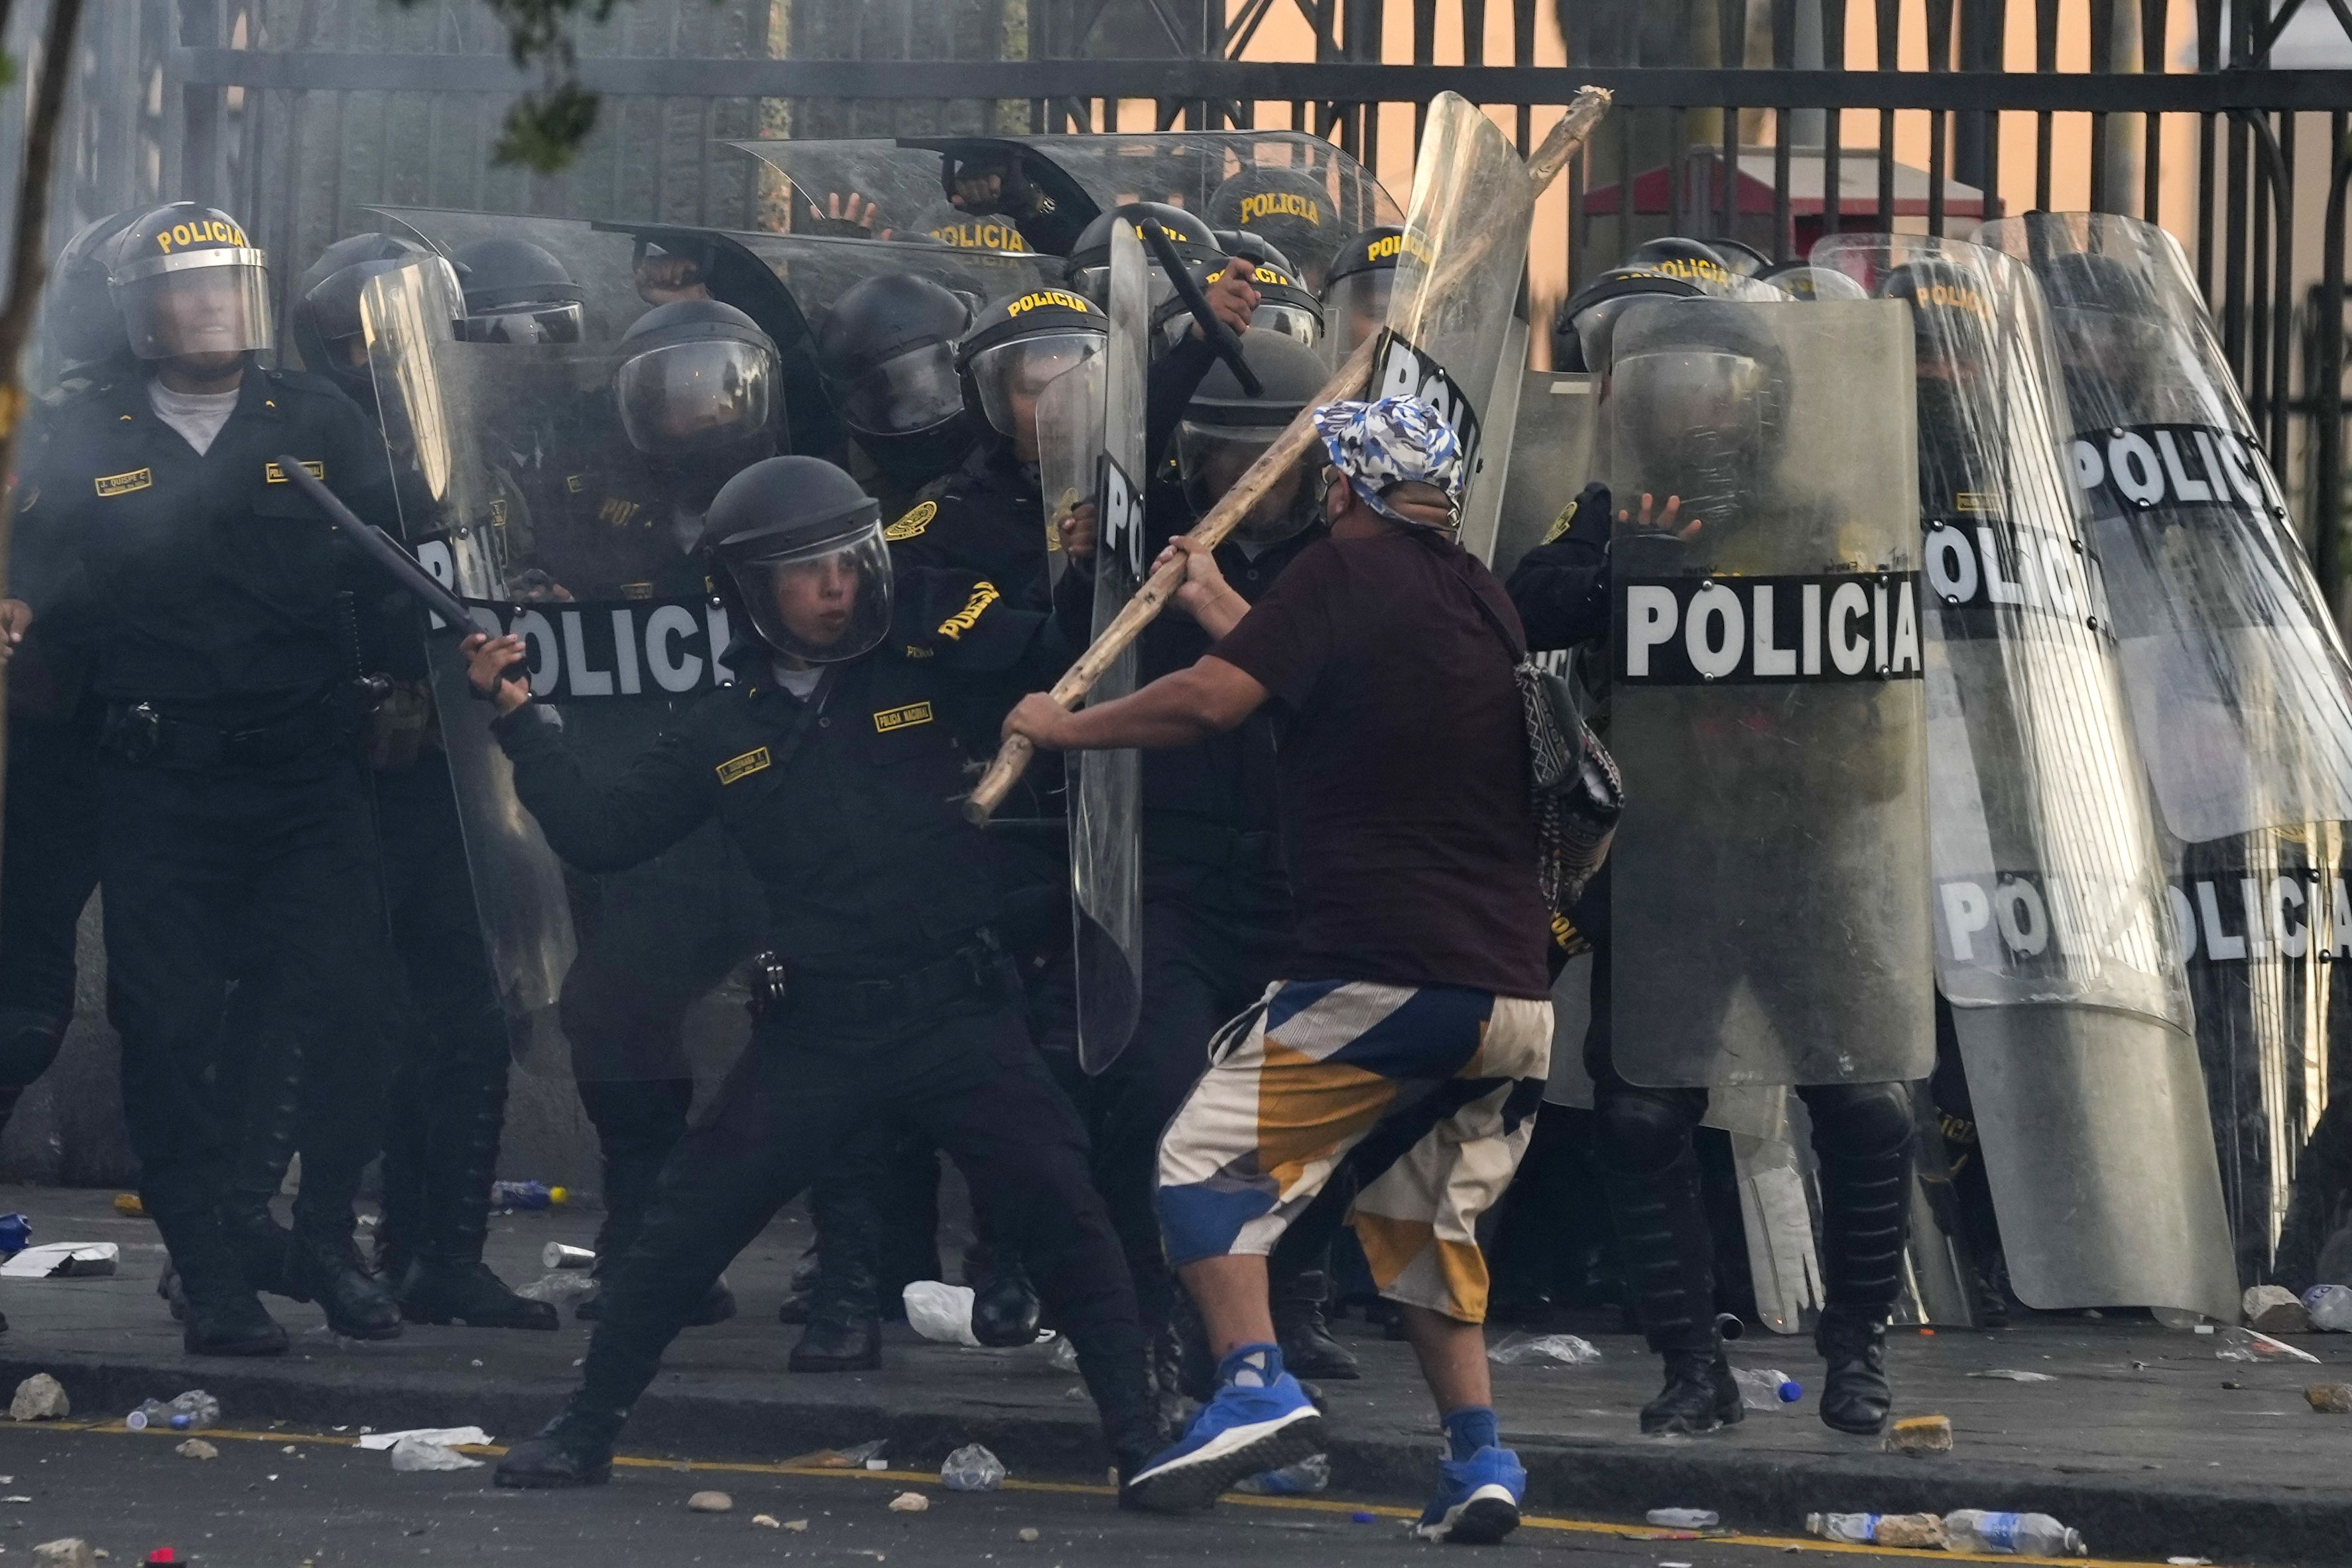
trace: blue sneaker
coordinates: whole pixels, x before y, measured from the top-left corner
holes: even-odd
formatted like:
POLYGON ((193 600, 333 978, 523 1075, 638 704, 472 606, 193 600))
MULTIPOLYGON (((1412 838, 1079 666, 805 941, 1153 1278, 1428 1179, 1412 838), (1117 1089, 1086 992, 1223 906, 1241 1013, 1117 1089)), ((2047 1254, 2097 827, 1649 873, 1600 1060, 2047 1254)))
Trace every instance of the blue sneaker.
POLYGON ((1518 1504, 1524 1493, 1527 1474, 1513 1450, 1496 1447, 1482 1448, 1466 1460, 1442 1459, 1439 1489, 1412 1531, 1421 1539, 1463 1544, 1492 1544, 1508 1535, 1519 1523, 1518 1504))
POLYGON ((1126 1480, 1121 1501, 1145 1511, 1173 1513, 1207 1509, 1238 1479, 1295 1464, 1323 1449, 1321 1416, 1294 1377, 1285 1372, 1264 1387, 1225 1383, 1197 1413, 1178 1442, 1156 1454, 1126 1480))

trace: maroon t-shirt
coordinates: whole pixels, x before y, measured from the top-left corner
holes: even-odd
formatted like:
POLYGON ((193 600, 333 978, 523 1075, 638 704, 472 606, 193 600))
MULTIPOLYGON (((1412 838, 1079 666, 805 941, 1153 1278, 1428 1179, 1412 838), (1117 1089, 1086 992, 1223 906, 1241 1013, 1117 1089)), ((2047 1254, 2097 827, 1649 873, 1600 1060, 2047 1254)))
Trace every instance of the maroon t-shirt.
POLYGON ((1516 611, 1494 575, 1452 542, 1402 529, 1372 539, 1323 539, 1305 549, 1212 653, 1255 677, 1283 706, 1277 764, 1283 842, 1299 918, 1294 978, 1460 986, 1531 998, 1549 996, 1548 918, 1538 892, 1537 837, 1528 797, 1525 727, 1510 652, 1472 599, 1479 594, 1516 640, 1522 640, 1516 611))

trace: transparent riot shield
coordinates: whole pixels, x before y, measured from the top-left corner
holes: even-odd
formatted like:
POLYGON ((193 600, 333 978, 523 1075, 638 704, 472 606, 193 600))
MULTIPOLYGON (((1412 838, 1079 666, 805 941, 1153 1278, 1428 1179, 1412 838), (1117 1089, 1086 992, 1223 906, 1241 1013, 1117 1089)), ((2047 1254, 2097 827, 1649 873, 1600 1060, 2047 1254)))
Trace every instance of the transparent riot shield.
POLYGON ((640 295, 635 277, 633 241, 629 235, 596 229, 585 221, 517 214, 390 205, 366 209, 385 217, 404 235, 425 243, 447 255, 483 239, 506 238, 525 240, 552 254, 584 293, 585 338, 591 341, 610 341, 652 305, 640 295))
POLYGON ((2352 946, 2352 913, 2335 896, 2344 871, 2341 823, 2352 815, 2352 681, 2343 647, 2176 241, 2137 220, 2091 214, 2036 214, 1986 225, 1978 237, 2032 266, 2048 298, 2073 416, 2074 478, 2088 497, 2138 737, 2173 858, 2172 923, 2185 953, 2212 1124, 2242 1284, 2265 1281, 2304 1143, 2326 1102, 2345 1033, 2335 979, 2352 946))
POLYGON ((887 140, 739 140, 727 144, 782 172, 792 187, 792 207, 786 226, 796 235, 808 233, 853 195, 873 204, 877 219, 870 226, 877 239, 908 240, 921 235, 956 248, 1018 253, 1032 249, 1014 225, 1003 217, 968 214, 950 203, 941 178, 940 158, 935 152, 887 140))
POLYGON ((1465 527, 1463 546, 1487 561, 1497 576, 1507 579, 1523 556, 1565 529, 1567 509, 1588 483, 1598 477, 1594 439, 1600 378, 1583 373, 1522 371, 1523 383, 1516 406, 1515 433, 1510 449, 1507 482, 1501 486, 1494 533, 1483 549, 1465 527))
POLYGON ((1685 498, 1674 535, 1620 523, 1612 547, 1614 617, 1610 745, 1625 774, 1627 803, 1612 859, 1615 1066, 1632 1082, 1670 1086, 1909 1081, 1925 1076, 1933 1057, 1922 649, 1907 319, 1893 303, 1834 303, 1801 308, 1700 298, 1637 303, 1619 323, 1604 425, 1615 492, 1685 498))
POLYGON ((2021 262, 1964 242, 1854 235, 1823 240, 1812 258, 1878 293, 1909 301, 1916 360, 1920 532, 1924 552, 1928 760, 1937 985, 1952 1016, 2014 1289, 2042 1309, 2135 1304, 2225 1313, 2238 1293, 2194 1045, 2187 986, 2170 925, 2163 853, 2145 786, 2089 519, 2068 468, 2065 402, 2040 288, 2021 262))
POLYGON ((1098 214, 1135 201, 1168 202, 1201 214, 1212 227, 1245 229, 1260 234, 1282 251, 1311 289, 1319 290, 1329 264, 1346 240, 1363 229, 1402 221, 1396 203, 1358 160, 1328 141, 1296 131, 1244 130, 1020 137, 906 138, 901 145, 927 150, 937 159, 934 191, 950 163, 1020 159, 1041 194, 1093 209, 1062 214, 1055 227, 1073 235, 1098 214))
MULTIPOLYGON (((1133 749, 1074 753, 1070 819, 1079 1062, 1087 1073, 1100 1073, 1124 1051, 1139 1014, 1141 974, 1140 755, 1133 749)), ((1131 598, 1146 572, 1144 521, 1145 383, 1149 359, 1149 289, 1145 253, 1130 225, 1113 229, 1108 298, 1110 329, 1106 346, 1097 476, 1093 486, 1097 522, 1092 632, 1097 636, 1131 598)), ((1131 643, 1095 685, 1087 700, 1105 701, 1132 693, 1137 684, 1137 648, 1131 643)))
POLYGON ((1453 93, 1433 99, 1422 145, 1382 340, 1374 360, 1370 396, 1415 395, 1434 407, 1461 437, 1468 475, 1461 507, 1465 519, 1481 516, 1486 491, 1501 484, 1515 431, 1509 419, 1498 419, 1494 390, 1507 370, 1515 381, 1524 362, 1525 328, 1516 320, 1534 199, 1525 163, 1501 131, 1477 108, 1453 93), (1509 351, 1515 340, 1521 350, 1516 361, 1509 351))
MULTIPOLYGON (((525 346, 416 340, 398 326, 415 307, 390 295, 398 272, 369 285, 371 361, 395 447, 404 526, 428 564, 441 544, 478 624, 523 637, 533 695, 561 720, 572 755, 593 780, 614 783, 690 704, 727 676, 717 662, 730 633, 687 547, 699 528, 635 461, 608 418, 608 350, 597 345, 525 346), (555 441, 593 444, 552 466, 559 481, 524 484, 506 464, 520 451, 555 441)), ((714 821, 636 867, 593 871, 562 862, 520 801, 481 704, 468 700, 452 644, 434 645, 474 879, 518 1055, 532 1071, 573 1077, 601 1123, 600 1094, 686 1093, 721 1074, 750 1033, 735 970, 759 946, 766 918, 760 888, 714 821)))
POLYGON ((2178 840, 2198 843, 2258 829, 2352 819, 2352 665, 2305 562, 2279 486, 2226 365, 2178 242, 2157 226, 2116 215, 2038 214, 1984 225, 1977 240, 2030 264, 2047 294, 2073 417, 2074 477, 2089 498, 2134 713, 2165 826, 2178 840))

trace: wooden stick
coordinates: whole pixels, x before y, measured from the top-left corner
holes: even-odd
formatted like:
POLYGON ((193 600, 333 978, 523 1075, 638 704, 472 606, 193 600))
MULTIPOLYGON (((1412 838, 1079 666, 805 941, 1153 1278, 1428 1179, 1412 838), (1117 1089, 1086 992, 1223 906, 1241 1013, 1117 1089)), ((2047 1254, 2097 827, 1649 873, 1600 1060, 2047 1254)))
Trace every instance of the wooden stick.
MULTIPOLYGON (((1361 343, 1306 407, 1185 537, 1213 550, 1318 441, 1311 417, 1313 409, 1359 396, 1368 381, 1379 339, 1377 334, 1361 343)), ((1110 665, 1158 614, 1186 577, 1187 562, 1180 554, 1155 571, 1048 693, 1065 709, 1074 709, 1110 665)), ((1528 174, 1538 197, 1554 182, 1607 110, 1612 95, 1607 89, 1583 88, 1528 163, 1528 174)), ((964 806, 969 821, 983 824, 1029 765, 1034 747, 1026 737, 1008 737, 964 806)), ((1441 288, 1485 256, 1490 246, 1481 246, 1459 256, 1427 285, 1441 288)))

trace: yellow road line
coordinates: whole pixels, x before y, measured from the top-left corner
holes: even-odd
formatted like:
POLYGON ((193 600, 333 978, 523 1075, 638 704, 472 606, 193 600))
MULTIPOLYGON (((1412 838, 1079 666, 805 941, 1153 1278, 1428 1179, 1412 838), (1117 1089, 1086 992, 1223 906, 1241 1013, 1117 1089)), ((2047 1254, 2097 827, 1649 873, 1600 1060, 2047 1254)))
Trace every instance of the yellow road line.
MULTIPOLYGON (((1521 1520, 1522 1528, 1568 1533, 1610 1536, 1667 1547, 1723 1544, 1811 1552, 2004 1564, 2020 1568, 2085 1568, 2084 1560, 1987 1554, 1853 1544, 1822 1540, 1728 1532, 1691 1533, 1662 1531, 1654 1526, 1527 1514, 1521 1520)), ((873 1481, 940 1488, 940 1478, 933 1472, 789 1465, 775 1462, 672 1459, 615 1455, 615 1468, 679 1473, 740 1474, 873 1481)), ((198 1433, 132 1432, 119 1420, 55 1422, 18 1425, 17 1430, 162 1437, 200 1436, 209 1439, 356 1448, 359 1437, 332 1433, 206 1428, 198 1433)), ((1364 1514, 1403 1521, 1418 1519, 1416 1509, 1312 1497, 1268 1497, 1228 1493, 1220 1503, 1255 1509, 1347 1515, 1364 1514)), ((1116 1490, 1108 1484, 1028 1480, 1008 1478, 1000 1484, 1000 1490, 1108 1498, 1116 1490)), ((2155 1562, 2098 1558, 2092 1568, 2168 1568, 2155 1562)), ((501 1456, 508 1450, 504 1445, 465 1445, 457 1451, 474 1456, 501 1456)))

